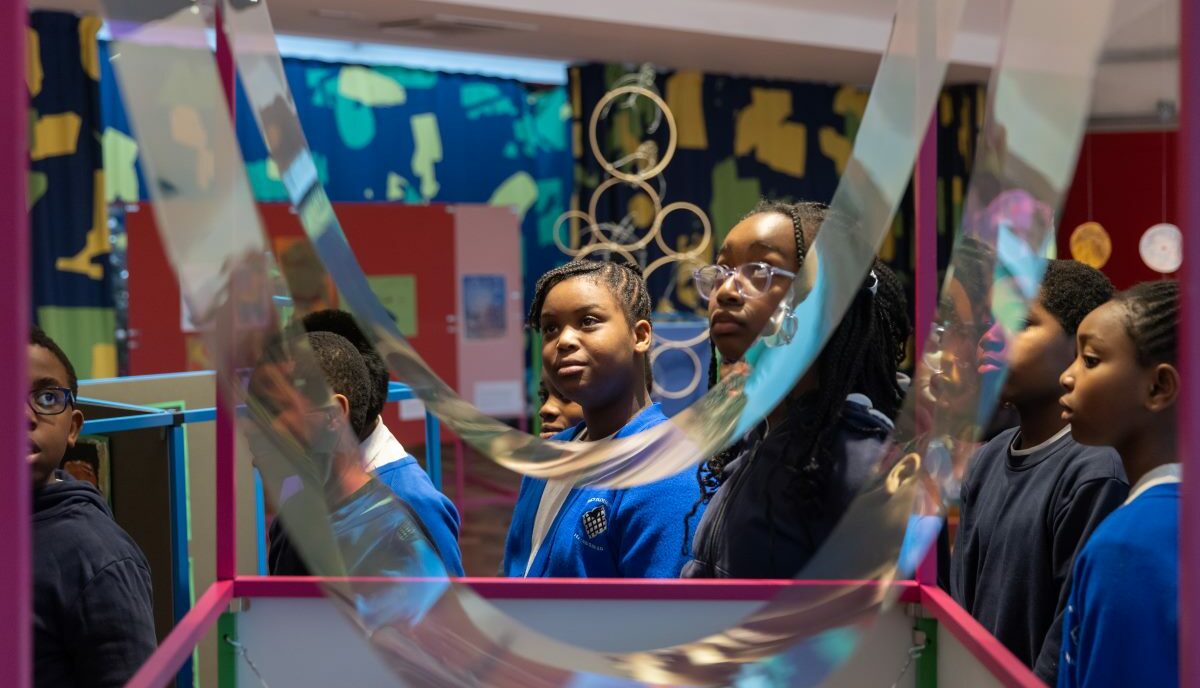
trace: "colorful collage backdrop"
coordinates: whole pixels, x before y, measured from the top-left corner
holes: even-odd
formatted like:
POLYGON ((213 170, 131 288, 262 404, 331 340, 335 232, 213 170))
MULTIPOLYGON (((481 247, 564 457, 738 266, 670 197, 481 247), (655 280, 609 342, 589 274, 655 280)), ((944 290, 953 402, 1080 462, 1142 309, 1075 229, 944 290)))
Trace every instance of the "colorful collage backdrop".
MULTIPOLYGON (((512 80, 389 66, 369 66, 287 58, 284 66, 305 130, 331 199, 338 202, 481 203, 509 206, 522 218, 525 299, 529 298, 538 275, 568 258, 554 245, 555 223, 565 210, 585 207, 605 175, 588 145, 587 124, 598 101, 619 78, 637 71, 636 65, 589 64, 570 68, 568 87, 543 87, 512 80)), ((31 151, 30 201, 33 227, 34 309, 40 324, 65 345, 83 378, 117 374, 116 314, 113 284, 107 204, 144 201, 137 149, 109 61, 109 45, 96 39, 98 19, 51 12, 34 12, 28 36, 31 151)), ((700 207, 713 223, 714 243, 761 197, 828 201, 844 166, 868 98, 857 86, 785 82, 682 71, 655 73, 654 84, 672 110, 678 131, 678 149, 663 175, 664 204, 684 200, 700 207)), ((973 85, 947 88, 939 106, 939 256, 948 258, 953 225, 958 222, 983 106, 983 89, 973 85)), ((257 199, 285 201, 284 188, 252 121, 243 93, 238 95, 237 130, 257 199)), ((616 108, 598 123, 599 142, 610 161, 632 152, 643 140, 649 113, 616 108)), ((651 277, 651 291, 659 310, 683 315, 703 313, 686 270, 662 269, 651 277)), ((655 213, 645 194, 619 184, 597 200, 599 221, 633 217, 637 232, 648 228, 655 213)), ((913 208, 906 201, 880 254, 911 284, 913 208)), ((699 218, 677 211, 663 222, 664 239, 679 252, 694 247, 700 236, 699 218)), ((182 155, 195 155, 197 174, 205 174, 203 138, 178 141, 182 155)), ((178 74, 177 118, 188 120, 187 74, 178 74)), ((646 262, 658 257, 653 242, 646 262)), ((559 239, 569 240, 566 224, 559 239)), ((664 139, 665 125, 653 138, 664 139)))

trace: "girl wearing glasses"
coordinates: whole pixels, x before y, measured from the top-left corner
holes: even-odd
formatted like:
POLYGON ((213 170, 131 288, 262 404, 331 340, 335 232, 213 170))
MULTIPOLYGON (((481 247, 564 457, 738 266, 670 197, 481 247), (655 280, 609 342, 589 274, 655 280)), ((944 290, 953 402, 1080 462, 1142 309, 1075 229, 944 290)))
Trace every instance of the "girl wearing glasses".
MULTIPOLYGON (((903 288, 891 270, 877 259, 820 357, 768 419, 739 442, 701 465, 696 473, 703 492, 697 507, 707 504, 693 540, 692 559, 681 574, 685 577, 791 578, 798 574, 830 533, 874 467, 905 392, 898 383, 897 369, 904 356, 910 328, 903 288)), ((725 366, 738 363, 769 324, 801 267, 828 209, 816 203, 789 204, 764 201, 729 232, 713 264, 695 271, 697 289, 708 302, 711 343, 725 366)), ((716 382, 716 355, 709 384, 716 382)))

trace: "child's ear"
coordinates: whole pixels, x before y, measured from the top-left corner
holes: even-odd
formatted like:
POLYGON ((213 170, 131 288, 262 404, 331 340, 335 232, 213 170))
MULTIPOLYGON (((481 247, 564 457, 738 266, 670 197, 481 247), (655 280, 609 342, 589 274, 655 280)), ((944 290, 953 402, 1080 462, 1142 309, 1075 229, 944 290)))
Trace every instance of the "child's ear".
POLYGON ((333 394, 333 400, 338 409, 338 417, 345 419, 346 423, 349 424, 350 410, 350 403, 347 397, 341 394, 333 394))
POLYGON ((1155 366, 1151 371, 1150 379, 1151 383, 1151 388, 1145 402, 1146 407, 1149 411, 1157 413, 1172 407, 1176 403, 1180 389, 1180 378, 1178 370, 1172 365, 1163 363, 1155 366))
POLYGON ((71 412, 71 424, 68 439, 68 447, 74 447, 81 431, 82 425, 84 421, 84 416, 81 411, 72 407, 71 412))
POLYGON ((638 353, 648 353, 651 349, 653 337, 652 328, 652 324, 647 320, 642 319, 636 322, 633 328, 635 341, 634 350, 638 353))

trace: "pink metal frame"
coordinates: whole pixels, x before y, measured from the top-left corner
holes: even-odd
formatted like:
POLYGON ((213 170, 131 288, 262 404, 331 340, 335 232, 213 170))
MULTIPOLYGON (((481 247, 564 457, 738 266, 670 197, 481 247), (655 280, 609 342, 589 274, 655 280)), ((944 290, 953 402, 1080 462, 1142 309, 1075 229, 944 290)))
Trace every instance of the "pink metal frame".
MULTIPOLYGON (((10 133, 0 139, 0 166, 7 170, 0 194, 0 255, 15 256, 6 271, 0 271, 0 293, 7 303, 10 326, 0 358, 6 370, 8 402, 0 402, 0 432, 10 450, 10 459, 0 464, 0 523, 5 530, 0 535, 0 618, 6 619, 0 634, 5 651, 0 653, 0 674, 9 686, 29 686, 32 676, 29 470, 24 458, 25 348, 29 318, 28 221, 25 184, 27 170, 25 60, 26 2, 0 2, 0 93, 11 94, 0 106, 0 129, 10 133)), ((234 597, 310 597, 320 594, 320 580, 238 576, 236 568, 236 488, 232 417, 219 414, 217 454, 217 582, 206 591, 129 684, 138 688, 167 684, 234 597)), ((825 581, 721 581, 681 585, 673 581, 523 581, 503 579, 469 579, 464 581, 488 598, 591 599, 769 599, 785 587, 845 584, 825 581)), ((1200 56, 1200 0, 1181 0, 1181 98, 1179 194, 1183 229, 1200 227, 1200 175, 1200 56)), ((925 565, 916 582, 902 583, 902 600, 920 603, 1006 686, 1041 686, 1031 672, 937 587, 925 565)), ((1181 669, 1184 688, 1200 688, 1200 654, 1189 650, 1200 642, 1200 469, 1184 471, 1181 523, 1181 669)), ((918 167, 918 323, 929 323, 934 305, 929 289, 936 289, 935 211, 936 193, 926 181, 936 177, 936 149, 929 134, 918 167)), ((1200 294, 1200 278, 1192 274, 1200 262, 1200 242, 1185 241, 1183 352, 1200 348, 1200 318, 1193 317, 1200 294)), ((1181 356, 1185 381, 1181 412, 1181 447, 1185 452, 1200 441, 1200 368, 1181 356)), ((222 30, 217 30, 217 59, 232 111, 234 70, 222 30)))
MULTIPOLYGON (((915 215, 915 304, 914 353, 919 364, 929 333, 927 329, 934 319, 937 296, 937 118, 936 109, 928 125, 919 153, 914 176, 915 215)), ((917 568, 916 579, 924 585, 937 585, 938 551, 936 540, 930 547, 917 568)))
POLYGON ((27 167, 28 92, 25 82, 27 8, 25 0, 0 1, 0 93, 9 94, 0 101, 0 131, 8 132, 0 138, 0 169, 4 170, 0 191, 0 255, 11 257, 5 270, 0 270, 0 297, 5 300, 6 335, 0 338, 0 363, 3 367, 3 397, 0 401, 0 432, 10 457, 0 463, 0 490, 5 491, 0 503, 0 617, 4 620, 0 627, 0 675, 13 686, 29 686, 32 680, 31 479, 26 459, 28 423, 25 407, 29 310, 29 226, 26 191, 27 167))
POLYGON ((1178 443, 1181 459, 1189 464, 1183 473, 1180 525, 1180 659, 1181 683, 1184 688, 1200 688, 1200 591, 1200 461, 1195 453, 1200 445, 1200 367, 1194 358, 1200 347, 1200 239, 1200 165, 1200 0, 1180 0, 1181 10, 1179 45, 1180 97, 1178 201, 1181 228, 1184 232, 1182 336, 1179 358, 1183 377, 1182 397, 1178 416, 1180 437, 1178 443))
MULTIPOLYGON (((222 377, 217 375, 218 390, 216 397, 217 418, 216 423, 216 453, 218 460, 216 466, 216 581, 232 581, 237 575, 237 540, 236 517, 237 492, 236 477, 236 437, 235 416, 228 400, 232 398, 223 388, 222 377)), ((224 30, 222 2, 216 2, 216 60, 231 118, 235 115, 236 101, 236 70, 224 30)))

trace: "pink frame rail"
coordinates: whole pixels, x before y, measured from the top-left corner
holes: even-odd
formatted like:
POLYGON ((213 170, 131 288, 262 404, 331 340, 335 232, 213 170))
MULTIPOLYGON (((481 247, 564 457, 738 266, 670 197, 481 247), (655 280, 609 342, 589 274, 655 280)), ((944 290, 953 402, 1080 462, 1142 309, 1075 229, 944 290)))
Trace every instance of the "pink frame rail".
MULTIPOLYGON (((856 584, 879 585, 876 581, 713 580, 701 581, 592 579, 576 580, 508 579, 504 578, 465 578, 459 580, 487 599, 601 600, 770 601, 786 589, 836 587, 856 584)), ((218 581, 198 600, 194 609, 179 623, 156 653, 128 685, 132 688, 156 688, 170 682, 193 649, 234 597, 258 598, 310 599, 324 596, 322 584, 334 578, 240 576, 231 581, 218 581)), ((937 586, 914 581, 900 581, 890 585, 900 590, 900 602, 920 604, 1003 684, 1015 688, 1035 688, 1043 685, 1035 675, 937 586)), ((368 583, 375 579, 353 579, 368 583)), ((397 582, 405 579, 377 579, 397 582)))

